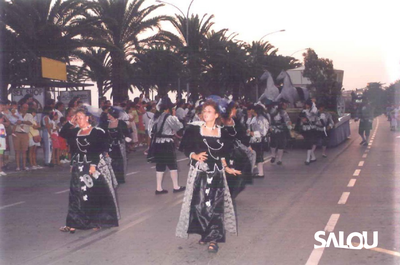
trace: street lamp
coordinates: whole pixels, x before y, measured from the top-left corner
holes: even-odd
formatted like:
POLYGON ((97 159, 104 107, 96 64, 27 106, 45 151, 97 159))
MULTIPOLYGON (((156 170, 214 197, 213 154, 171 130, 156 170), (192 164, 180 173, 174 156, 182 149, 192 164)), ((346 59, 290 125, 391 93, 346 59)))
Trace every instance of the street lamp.
POLYGON ((309 49, 311 48, 304 48, 299 50, 298 50, 292 53, 289 57, 292 57, 295 53, 309 49))
POLYGON ((285 32, 287 30, 284 29, 282 29, 280 30, 268 33, 261 37, 258 42, 261 42, 262 39, 267 36, 275 33, 281 32, 285 32))
MULTIPOLYGON (((261 37, 258 41, 258 43, 260 43, 262 39, 269 35, 276 33, 283 32, 287 31, 284 29, 280 29, 282 30, 278 30, 276 31, 270 32, 261 37)), ((258 77, 256 77, 256 100, 258 100, 258 77)), ((256 55, 257 57, 258 48, 258 44, 256 44, 255 56, 256 55)))
MULTIPOLYGON (((184 12, 181 9, 175 5, 171 3, 160 0, 156 0, 156 2, 166 4, 172 6, 178 10, 182 15, 186 22, 186 36, 185 40, 187 49, 189 46, 189 13, 191 6, 194 1, 194 0, 191 1, 189 5, 185 16, 184 12)), ((190 90, 189 83, 188 81, 187 83, 187 101, 188 99, 190 90)), ((189 66, 189 48, 188 51, 188 57, 187 61, 189 66)))

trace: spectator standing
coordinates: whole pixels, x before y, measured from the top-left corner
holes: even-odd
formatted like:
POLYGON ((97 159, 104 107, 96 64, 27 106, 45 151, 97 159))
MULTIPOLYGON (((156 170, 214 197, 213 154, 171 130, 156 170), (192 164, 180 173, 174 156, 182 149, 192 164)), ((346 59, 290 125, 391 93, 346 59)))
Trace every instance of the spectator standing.
MULTIPOLYGON (((154 113, 152 111, 152 106, 151 104, 147 104, 146 108, 146 112, 143 116, 143 122, 145 130, 145 136, 147 139, 147 144, 149 148, 150 142, 150 137, 148 136, 149 134, 148 128, 150 120, 154 117, 154 113)), ((147 155, 148 147, 144 152, 145 155, 147 155)))
POLYGON ((52 111, 51 107, 49 106, 45 106, 43 111, 42 124, 42 137, 44 145, 44 165, 47 166, 51 167, 55 166, 51 163, 52 157, 52 143, 50 135, 51 135, 52 127, 50 116, 49 116, 52 111))
POLYGON ((16 127, 15 132, 14 142, 15 152, 15 157, 17 166, 16 170, 19 171, 21 170, 20 163, 20 158, 22 154, 22 170, 30 170, 26 165, 26 155, 28 150, 29 144, 29 136, 28 134, 30 130, 30 126, 33 124, 34 120, 31 114, 27 113, 28 109, 28 104, 24 103, 20 108, 19 112, 22 118, 22 121, 20 120, 17 121, 17 125, 21 125, 16 127))
POLYGON ((7 134, 6 133, 6 129, 4 123, 4 115, 0 113, 0 176, 3 176, 8 175, 3 171, 4 161, 4 153, 6 149, 6 138, 7 134))
POLYGON ((33 170, 43 168, 40 166, 38 166, 37 161, 36 150, 37 152, 37 147, 40 146, 40 142, 39 137, 41 140, 40 134, 40 130, 39 132, 40 127, 39 123, 37 121, 36 115, 37 113, 35 109, 29 109, 28 112, 29 113, 33 116, 33 120, 32 125, 30 128, 29 135, 29 160, 31 167, 33 170), (39 140, 38 142, 36 141, 39 140))

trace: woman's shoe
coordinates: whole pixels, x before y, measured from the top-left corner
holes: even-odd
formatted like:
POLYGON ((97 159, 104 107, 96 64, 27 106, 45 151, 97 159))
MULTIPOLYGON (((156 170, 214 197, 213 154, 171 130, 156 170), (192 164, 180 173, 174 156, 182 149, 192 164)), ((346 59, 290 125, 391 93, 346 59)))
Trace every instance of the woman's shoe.
POLYGON ((186 188, 185 186, 181 186, 177 189, 173 189, 173 193, 176 193, 184 191, 186 188))
POLYGON ((310 162, 308 161, 303 162, 306 164, 304 165, 310 165, 310 162))
POLYGON ((163 189, 163 190, 160 191, 156 190, 155 193, 157 195, 164 194, 168 193, 168 191, 163 189))
POLYGON ((62 232, 68 232, 72 234, 75 233, 76 229, 74 228, 73 228, 66 226, 62 226, 64 227, 60 227, 59 230, 62 232))
POLYGON ((208 248, 208 252, 211 253, 217 253, 219 248, 217 243, 213 242, 210 242, 208 248))

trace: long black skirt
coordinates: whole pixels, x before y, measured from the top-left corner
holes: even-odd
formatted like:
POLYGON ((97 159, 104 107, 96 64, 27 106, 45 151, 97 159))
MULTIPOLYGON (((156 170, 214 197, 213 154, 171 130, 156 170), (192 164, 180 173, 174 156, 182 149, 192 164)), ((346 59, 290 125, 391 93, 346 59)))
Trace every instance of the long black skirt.
POLYGON ((72 171, 72 175, 70 185, 69 201, 68 212, 66 220, 66 225, 77 229, 88 229, 100 227, 113 227, 118 226, 117 204, 111 192, 110 187, 105 178, 101 173, 97 179, 88 174, 90 165, 88 164, 80 164, 74 163, 72 171))
POLYGON ((126 165, 126 156, 123 155, 123 152, 126 152, 124 148, 119 144, 115 144, 117 145, 112 145, 111 150, 108 155, 112 158, 112 162, 111 164, 117 180, 118 184, 125 183, 126 165))
POLYGON ((191 203, 188 232, 189 234, 193 233, 201 235, 201 241, 206 242, 225 242, 225 231, 223 222, 224 220, 224 182, 222 172, 216 170, 210 173, 202 171, 198 173, 194 182, 193 195, 191 203))

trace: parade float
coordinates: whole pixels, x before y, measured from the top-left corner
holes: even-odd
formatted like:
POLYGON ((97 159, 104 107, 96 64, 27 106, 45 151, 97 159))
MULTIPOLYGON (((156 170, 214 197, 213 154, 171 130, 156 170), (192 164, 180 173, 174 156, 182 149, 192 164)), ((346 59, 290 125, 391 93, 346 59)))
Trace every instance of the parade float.
MULTIPOLYGON (((282 82, 282 88, 278 90, 271 75, 268 71, 265 71, 260 78, 260 81, 265 81, 266 84, 264 92, 259 98, 259 101, 265 103, 269 101, 279 101, 280 99, 284 99, 290 103, 286 111, 294 124, 303 108, 304 101, 313 96, 309 88, 312 84, 309 79, 303 76, 304 67, 300 67, 286 71, 282 71, 276 78, 277 82, 282 82)), ((335 127, 331 130, 329 146, 336 146, 346 140, 350 135, 350 114, 345 113, 345 102, 342 96, 337 96, 336 101, 333 108, 328 109, 331 113, 335 122, 335 127)), ((344 70, 335 70, 336 78, 338 83, 342 85, 344 70)), ((303 140, 302 135, 292 130, 291 133, 293 140, 303 140)))

